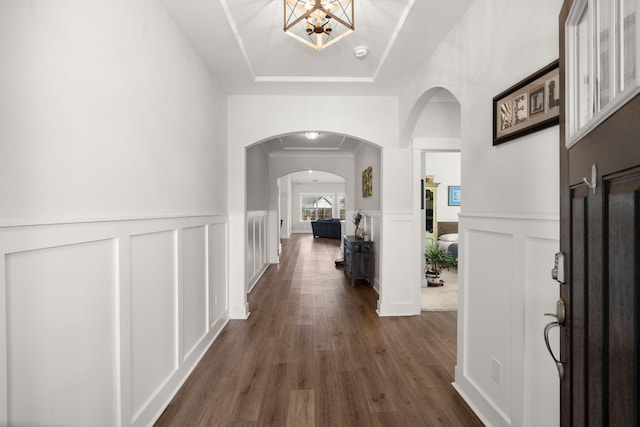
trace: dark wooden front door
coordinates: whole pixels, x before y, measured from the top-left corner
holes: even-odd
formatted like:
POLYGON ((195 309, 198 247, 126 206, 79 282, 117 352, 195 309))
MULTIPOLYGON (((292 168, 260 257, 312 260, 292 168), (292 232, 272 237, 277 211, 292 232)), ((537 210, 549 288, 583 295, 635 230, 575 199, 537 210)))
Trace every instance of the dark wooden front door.
MULTIPOLYGON (((640 264, 640 97, 636 97, 569 149, 565 149, 565 106, 561 115, 560 144, 561 208, 561 251, 565 254, 566 284, 560 286, 567 313, 566 325, 561 328, 561 359, 565 370, 565 378, 561 383, 561 426, 638 426, 640 422, 638 409, 639 395, 639 314, 640 308, 638 283, 640 264), (597 168, 595 192, 584 183, 583 176, 590 182, 594 163, 597 168)), ((560 17, 560 56, 561 80, 565 83, 564 25, 572 0, 565 0, 560 17)))

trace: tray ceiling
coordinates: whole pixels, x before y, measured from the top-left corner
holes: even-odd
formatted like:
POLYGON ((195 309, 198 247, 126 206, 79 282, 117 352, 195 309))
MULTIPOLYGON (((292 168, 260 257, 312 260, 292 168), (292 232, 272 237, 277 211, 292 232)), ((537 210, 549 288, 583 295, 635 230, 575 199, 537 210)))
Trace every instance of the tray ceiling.
POLYGON ((232 94, 313 94, 397 94, 405 81, 414 75, 470 5, 471 0, 457 0, 453 2, 443 2, 439 0, 354 0, 356 32, 319 52, 283 34, 284 5, 282 0, 162 0, 168 12, 207 64, 226 92, 232 94), (354 48, 365 45, 369 51, 367 58, 359 59, 354 56, 354 48))

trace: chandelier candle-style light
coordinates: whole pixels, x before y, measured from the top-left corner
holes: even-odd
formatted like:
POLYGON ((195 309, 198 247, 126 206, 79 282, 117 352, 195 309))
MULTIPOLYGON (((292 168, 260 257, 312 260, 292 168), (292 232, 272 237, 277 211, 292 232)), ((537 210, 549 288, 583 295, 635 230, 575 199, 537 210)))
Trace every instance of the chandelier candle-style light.
POLYGON ((355 29, 354 22, 353 0, 284 0, 284 29, 285 33, 319 51, 352 33, 355 29))

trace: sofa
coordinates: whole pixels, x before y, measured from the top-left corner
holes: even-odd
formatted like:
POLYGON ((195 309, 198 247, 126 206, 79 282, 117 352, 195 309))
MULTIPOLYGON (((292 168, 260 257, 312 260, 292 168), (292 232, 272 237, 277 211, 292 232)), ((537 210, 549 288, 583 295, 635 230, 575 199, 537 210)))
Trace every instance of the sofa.
POLYGON ((333 238, 337 239, 341 239, 341 223, 340 219, 335 218, 331 219, 326 219, 311 221, 311 224, 314 237, 333 238))

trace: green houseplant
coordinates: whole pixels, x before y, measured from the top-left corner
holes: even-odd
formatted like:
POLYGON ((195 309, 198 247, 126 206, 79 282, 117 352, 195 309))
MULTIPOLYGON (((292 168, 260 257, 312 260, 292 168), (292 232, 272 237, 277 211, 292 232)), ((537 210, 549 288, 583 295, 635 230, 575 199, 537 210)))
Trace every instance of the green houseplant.
POLYGON ((359 225, 362 219, 362 217, 361 210, 359 210, 353 215, 352 219, 352 223, 353 222, 355 226, 355 231, 354 233, 357 237, 358 235, 359 225))
POLYGON ((457 259, 438 248, 436 243, 429 241, 425 249, 426 275, 428 285, 435 285, 439 286, 442 285, 440 274, 442 270, 446 270, 457 265, 457 259))

